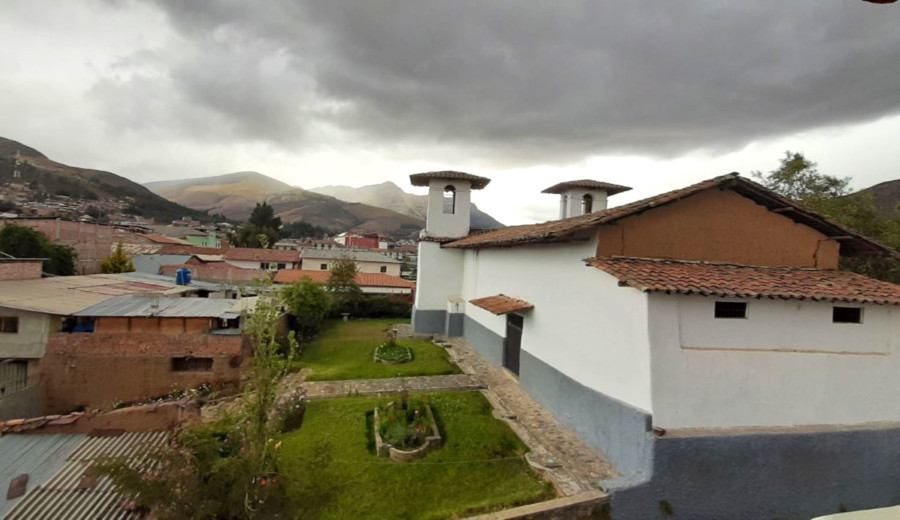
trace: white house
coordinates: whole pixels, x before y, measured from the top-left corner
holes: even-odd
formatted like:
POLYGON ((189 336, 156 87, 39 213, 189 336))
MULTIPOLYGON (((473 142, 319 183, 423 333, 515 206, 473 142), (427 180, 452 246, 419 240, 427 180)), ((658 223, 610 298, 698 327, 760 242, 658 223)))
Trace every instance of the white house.
POLYGON ((329 271, 337 260, 346 258, 354 261, 360 273, 378 273, 393 276, 399 276, 402 262, 398 259, 375 252, 349 249, 303 249, 301 253, 301 270, 329 271))
POLYGON ((836 269, 841 256, 879 256, 897 259, 898 254, 733 173, 612 209, 606 207, 607 197, 629 188, 592 181, 564 182, 545 191, 561 195, 560 220, 468 234, 470 191, 484 188, 490 180, 455 171, 411 175, 413 185, 429 187, 428 223, 420 238, 417 293, 412 323, 417 331, 462 336, 488 359, 509 369, 526 391, 610 459, 623 478, 602 484, 613 492, 612 518, 662 518, 659 505, 664 500, 679 518, 799 518, 900 502, 900 296, 900 286, 836 269))

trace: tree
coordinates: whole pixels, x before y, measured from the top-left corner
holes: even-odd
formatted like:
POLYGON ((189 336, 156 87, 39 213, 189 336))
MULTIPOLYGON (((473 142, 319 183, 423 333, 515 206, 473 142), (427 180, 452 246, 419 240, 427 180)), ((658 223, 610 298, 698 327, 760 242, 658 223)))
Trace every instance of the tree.
POLYGON ((329 295, 320 284, 314 283, 308 276, 298 282, 285 286, 281 292, 282 299, 293 319, 294 324, 302 338, 309 338, 316 334, 320 329, 331 308, 331 301, 329 295))
POLYGON ((7 223, 0 231, 0 251, 17 258, 47 258, 43 268, 49 274, 65 276, 73 275, 75 271, 75 262, 77 255, 71 247, 53 244, 47 236, 40 232, 25 226, 12 223, 7 223))
POLYGON ((102 261, 100 267, 101 273, 108 274, 131 272, 135 271, 134 265, 132 261, 124 252, 122 248, 123 246, 121 241, 117 243, 114 253, 112 253, 102 261))
MULTIPOLYGON (((808 160, 803 154, 787 151, 782 159, 779 167, 766 174, 757 171, 752 174, 763 185, 801 205, 839 222, 892 249, 900 249, 900 221, 896 218, 887 218, 879 214, 871 193, 849 193, 850 177, 840 178, 820 173, 815 162, 808 160)), ((863 258, 841 257, 841 268, 900 284, 900 268, 896 259, 869 257, 863 258)))
POLYGON ((267 248, 274 244, 280 237, 280 229, 282 226, 282 222, 280 218, 274 216, 274 209, 265 202, 256 204, 247 222, 240 226, 232 237, 232 242, 235 246, 242 247, 258 247, 267 248))
POLYGON ((359 271, 355 262, 350 258, 345 256, 335 261, 330 270, 330 275, 327 284, 328 290, 334 299, 334 308, 337 312, 344 313, 357 314, 358 309, 362 298, 362 292, 356 281, 356 276, 359 271))

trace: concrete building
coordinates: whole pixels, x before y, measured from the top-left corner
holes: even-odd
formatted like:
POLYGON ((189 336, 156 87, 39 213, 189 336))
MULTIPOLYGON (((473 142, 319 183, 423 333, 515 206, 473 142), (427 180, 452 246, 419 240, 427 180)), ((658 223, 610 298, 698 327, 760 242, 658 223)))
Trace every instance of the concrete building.
POLYGON ((296 251, 271 249, 247 248, 227 248, 222 250, 224 261, 239 268, 250 269, 276 270, 291 269, 296 269, 300 268, 300 254, 296 251))
POLYGON ((402 261, 376 252, 347 249, 343 250, 337 249, 303 249, 301 253, 301 265, 300 269, 308 271, 329 271, 338 260, 345 258, 354 260, 360 273, 378 273, 398 277, 400 274, 402 261))
POLYGON ((839 256, 879 255, 897 259, 898 254, 734 174, 607 210, 606 196, 625 187, 579 181, 547 190, 561 195, 561 220, 468 234, 468 193, 485 186, 489 180, 453 171, 411 175, 413 184, 430 186, 428 220, 420 241, 417 291, 413 319, 415 331, 462 336, 491 361, 508 369, 527 392, 611 460, 622 477, 601 484, 612 492, 613 519, 661 518, 660 503, 688 519, 806 518, 839 510, 882 506, 900 502, 895 485, 900 476, 900 388, 895 377, 900 365, 900 286, 837 270, 839 256), (580 203, 591 194, 591 205, 580 203))

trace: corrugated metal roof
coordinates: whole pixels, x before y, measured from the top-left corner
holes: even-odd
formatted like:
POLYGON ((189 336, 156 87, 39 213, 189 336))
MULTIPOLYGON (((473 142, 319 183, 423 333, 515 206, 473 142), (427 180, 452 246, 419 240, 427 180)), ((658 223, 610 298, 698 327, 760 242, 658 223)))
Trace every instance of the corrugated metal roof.
POLYGON ((192 256, 188 254, 137 254, 132 257, 134 265, 136 271, 151 274, 159 274, 161 265, 182 264, 192 256))
POLYGON ((235 300, 200 298, 179 298, 120 296, 105 301, 73 314, 77 316, 114 317, 220 317, 229 312, 235 307, 235 300))
MULTIPOLYGON (((81 480, 91 460, 99 456, 122 456, 130 458, 136 466, 147 466, 146 454, 164 444, 167 432, 135 432, 112 437, 80 437, 82 442, 66 456, 65 464, 48 479, 42 481, 33 487, 29 485, 30 490, 9 513, 5 520, 91 519, 95 520, 140 518, 138 514, 125 510, 121 507, 123 499, 107 478, 99 478, 95 486, 79 490, 81 480)), ((35 437, 35 435, 22 436, 8 436, 1 439, 20 437, 35 437)))
POLYGON ((176 287, 174 283, 161 282, 145 283, 113 274, 101 274, 82 276, 63 276, 29 280, 20 280, 0 281, 0 307, 5 307, 57 315, 69 315, 104 301, 114 296, 146 292, 163 291, 176 287))
POLYGON ((6 494, 12 480, 23 473, 29 476, 27 491, 31 491, 37 486, 49 479, 66 464, 66 459, 78 446, 85 439, 85 435, 61 434, 50 434, 48 435, 5 435, 0 438, 0 518, 4 517, 14 507, 24 500, 25 496, 10 500, 6 500, 6 494))

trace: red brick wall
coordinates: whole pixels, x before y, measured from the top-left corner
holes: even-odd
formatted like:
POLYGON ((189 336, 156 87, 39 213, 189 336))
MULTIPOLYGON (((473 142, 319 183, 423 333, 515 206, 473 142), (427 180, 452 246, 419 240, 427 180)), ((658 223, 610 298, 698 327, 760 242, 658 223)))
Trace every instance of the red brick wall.
POLYGON ((262 269, 248 269, 230 265, 223 262, 216 262, 204 265, 161 265, 160 274, 173 277, 173 279, 178 268, 187 267, 191 270, 193 280, 212 282, 231 282, 252 281, 268 277, 268 276, 262 269))
POLYGON ((45 385, 45 400, 47 413, 66 413, 80 406, 103 408, 110 408, 117 402, 132 402, 164 395, 176 388, 185 389, 197 386, 205 382, 239 382, 242 368, 246 362, 237 367, 232 367, 233 362, 242 359, 242 337, 203 334, 95 333, 52 334, 48 342, 46 354, 41 363, 45 385), (171 357, 213 357, 213 369, 209 372, 171 372, 171 357))
POLYGON ((41 277, 42 261, 0 261, 0 280, 18 280, 37 279, 41 277))

